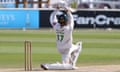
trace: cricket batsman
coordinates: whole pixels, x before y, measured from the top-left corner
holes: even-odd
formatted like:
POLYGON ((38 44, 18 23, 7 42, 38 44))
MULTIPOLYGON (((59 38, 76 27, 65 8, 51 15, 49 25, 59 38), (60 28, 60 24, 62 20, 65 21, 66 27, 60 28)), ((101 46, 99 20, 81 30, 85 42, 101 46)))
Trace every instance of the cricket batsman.
POLYGON ((64 7, 64 11, 61 11, 59 7, 56 7, 56 11, 55 9, 51 14, 50 18, 50 22, 56 34, 56 45, 58 50, 62 57, 62 61, 61 63, 45 64, 41 64, 41 68, 43 68, 45 70, 62 70, 60 69, 64 70, 68 69, 72 70, 70 69, 75 69, 77 68, 76 65, 77 60, 80 53, 82 49, 82 42, 78 42, 75 44, 72 43, 73 41, 72 33, 74 28, 74 22, 72 14, 68 7, 64 7))

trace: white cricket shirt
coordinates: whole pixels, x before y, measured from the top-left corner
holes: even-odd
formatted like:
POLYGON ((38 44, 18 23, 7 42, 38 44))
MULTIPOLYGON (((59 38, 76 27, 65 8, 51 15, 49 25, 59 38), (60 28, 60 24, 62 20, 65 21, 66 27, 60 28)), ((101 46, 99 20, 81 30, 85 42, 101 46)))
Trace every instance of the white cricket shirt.
POLYGON ((55 11, 51 14, 50 18, 50 22, 53 27, 53 28, 56 33, 56 42, 58 50, 61 50, 59 51, 63 50, 61 51, 65 50, 72 47, 72 42, 73 40, 72 33, 74 25, 73 17, 71 13, 72 12, 67 12, 68 18, 68 22, 66 23, 69 23, 65 26, 61 27, 59 23, 58 24, 56 16, 59 11, 55 11))

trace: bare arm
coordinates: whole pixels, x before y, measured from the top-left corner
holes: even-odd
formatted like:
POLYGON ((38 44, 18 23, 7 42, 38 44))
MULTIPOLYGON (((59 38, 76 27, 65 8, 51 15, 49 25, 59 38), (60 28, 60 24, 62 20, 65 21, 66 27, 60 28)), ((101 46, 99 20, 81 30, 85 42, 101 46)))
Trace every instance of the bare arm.
POLYGON ((73 28, 74 26, 74 21, 73 16, 70 10, 68 9, 70 8, 66 8, 66 10, 68 17, 68 22, 66 22, 70 25, 69 26, 73 28))
POLYGON ((56 13, 57 15, 58 10, 55 10, 55 11, 51 13, 50 18, 50 22, 53 27, 57 22, 56 13))

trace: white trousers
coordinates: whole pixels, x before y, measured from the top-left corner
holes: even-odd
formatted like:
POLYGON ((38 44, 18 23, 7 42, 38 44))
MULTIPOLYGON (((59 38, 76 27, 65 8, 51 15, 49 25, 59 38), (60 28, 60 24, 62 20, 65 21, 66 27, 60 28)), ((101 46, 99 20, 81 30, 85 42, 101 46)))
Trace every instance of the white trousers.
POLYGON ((81 53, 82 46, 82 42, 78 42, 75 46, 74 43, 71 48, 69 50, 65 51, 62 53, 61 52, 62 56, 62 63, 60 64, 61 63, 48 64, 44 64, 43 63, 42 68, 44 68, 48 70, 61 69, 76 69, 76 65, 75 67, 76 63, 76 62, 78 58, 80 51, 81 53))
POLYGON ((56 63, 52 64, 44 64, 43 66, 48 70, 72 70, 73 68, 71 64, 65 64, 56 63))
POLYGON ((73 44, 72 45, 71 49, 70 47, 68 51, 64 51, 64 53, 62 55, 62 63, 65 64, 70 64, 71 63, 70 59, 71 57, 71 53, 76 50, 78 46, 77 46, 73 44))

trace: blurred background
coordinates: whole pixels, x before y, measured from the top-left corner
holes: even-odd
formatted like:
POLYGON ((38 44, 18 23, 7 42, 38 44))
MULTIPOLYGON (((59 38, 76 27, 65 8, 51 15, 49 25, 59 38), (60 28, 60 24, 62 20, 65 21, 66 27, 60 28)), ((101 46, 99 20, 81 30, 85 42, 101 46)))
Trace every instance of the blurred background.
POLYGON ((102 9, 107 9, 105 8, 110 9, 119 9, 120 7, 120 0, 77 0, 78 2, 77 1, 78 5, 77 3, 77 8, 89 8, 102 9))
MULTIPOLYGON (((80 8, 85 9, 83 8, 87 9, 85 8, 89 9, 88 8, 92 9, 90 8, 99 9, 107 9, 105 8, 110 9, 120 9, 120 0, 66 0, 69 4, 70 6, 78 9, 80 9, 78 8, 82 9, 80 8)), ((50 8, 51 6, 51 4, 53 4, 61 0, 0 0, 0 8, 15 8, 16 6, 16 8, 20 7, 31 8, 50 8)))
POLYGON ((76 10, 76 12, 73 12, 73 15, 75 24, 75 28, 109 28, 120 28, 120 0, 0 0, 0 9, 1 7, 0 14, 0 27, 3 28, 13 28, 13 26, 15 27, 14 28, 33 28, 33 27, 37 29, 47 27, 51 27, 49 22, 49 18, 50 14, 55 7, 56 7, 57 3, 61 1, 65 1, 65 4, 70 7, 76 10), (22 18, 23 18, 22 22, 17 22, 22 18), (17 10, 18 12, 15 11, 17 10), (24 16, 22 15, 24 14, 24 16), (34 19, 33 17, 34 15, 34 19), (10 25, 14 25, 12 26, 10 25), (34 11, 31 11, 32 10, 34 11), (23 11, 23 14, 22 13, 23 11), (4 14, 5 13, 7 14, 4 14))
MULTIPOLYGON (((60 56, 57 50, 56 51, 55 40, 55 34, 51 28, 52 28, 49 22, 49 18, 51 13, 58 2, 63 0, 0 0, 0 68, 3 67, 23 67, 24 63, 24 41, 27 40, 32 42, 33 60, 33 67, 38 67, 39 69, 39 64, 49 62, 47 63, 52 63, 56 61, 60 61, 60 56)), ((72 12, 74 18, 75 28, 74 33, 73 31, 74 43, 75 43, 79 40, 83 41, 83 50, 81 55, 79 59, 78 60, 78 65, 96 65, 100 64, 102 65, 109 64, 111 65, 116 64, 120 64, 120 0, 65 0, 68 6, 69 6, 76 10, 75 12, 72 12)))

